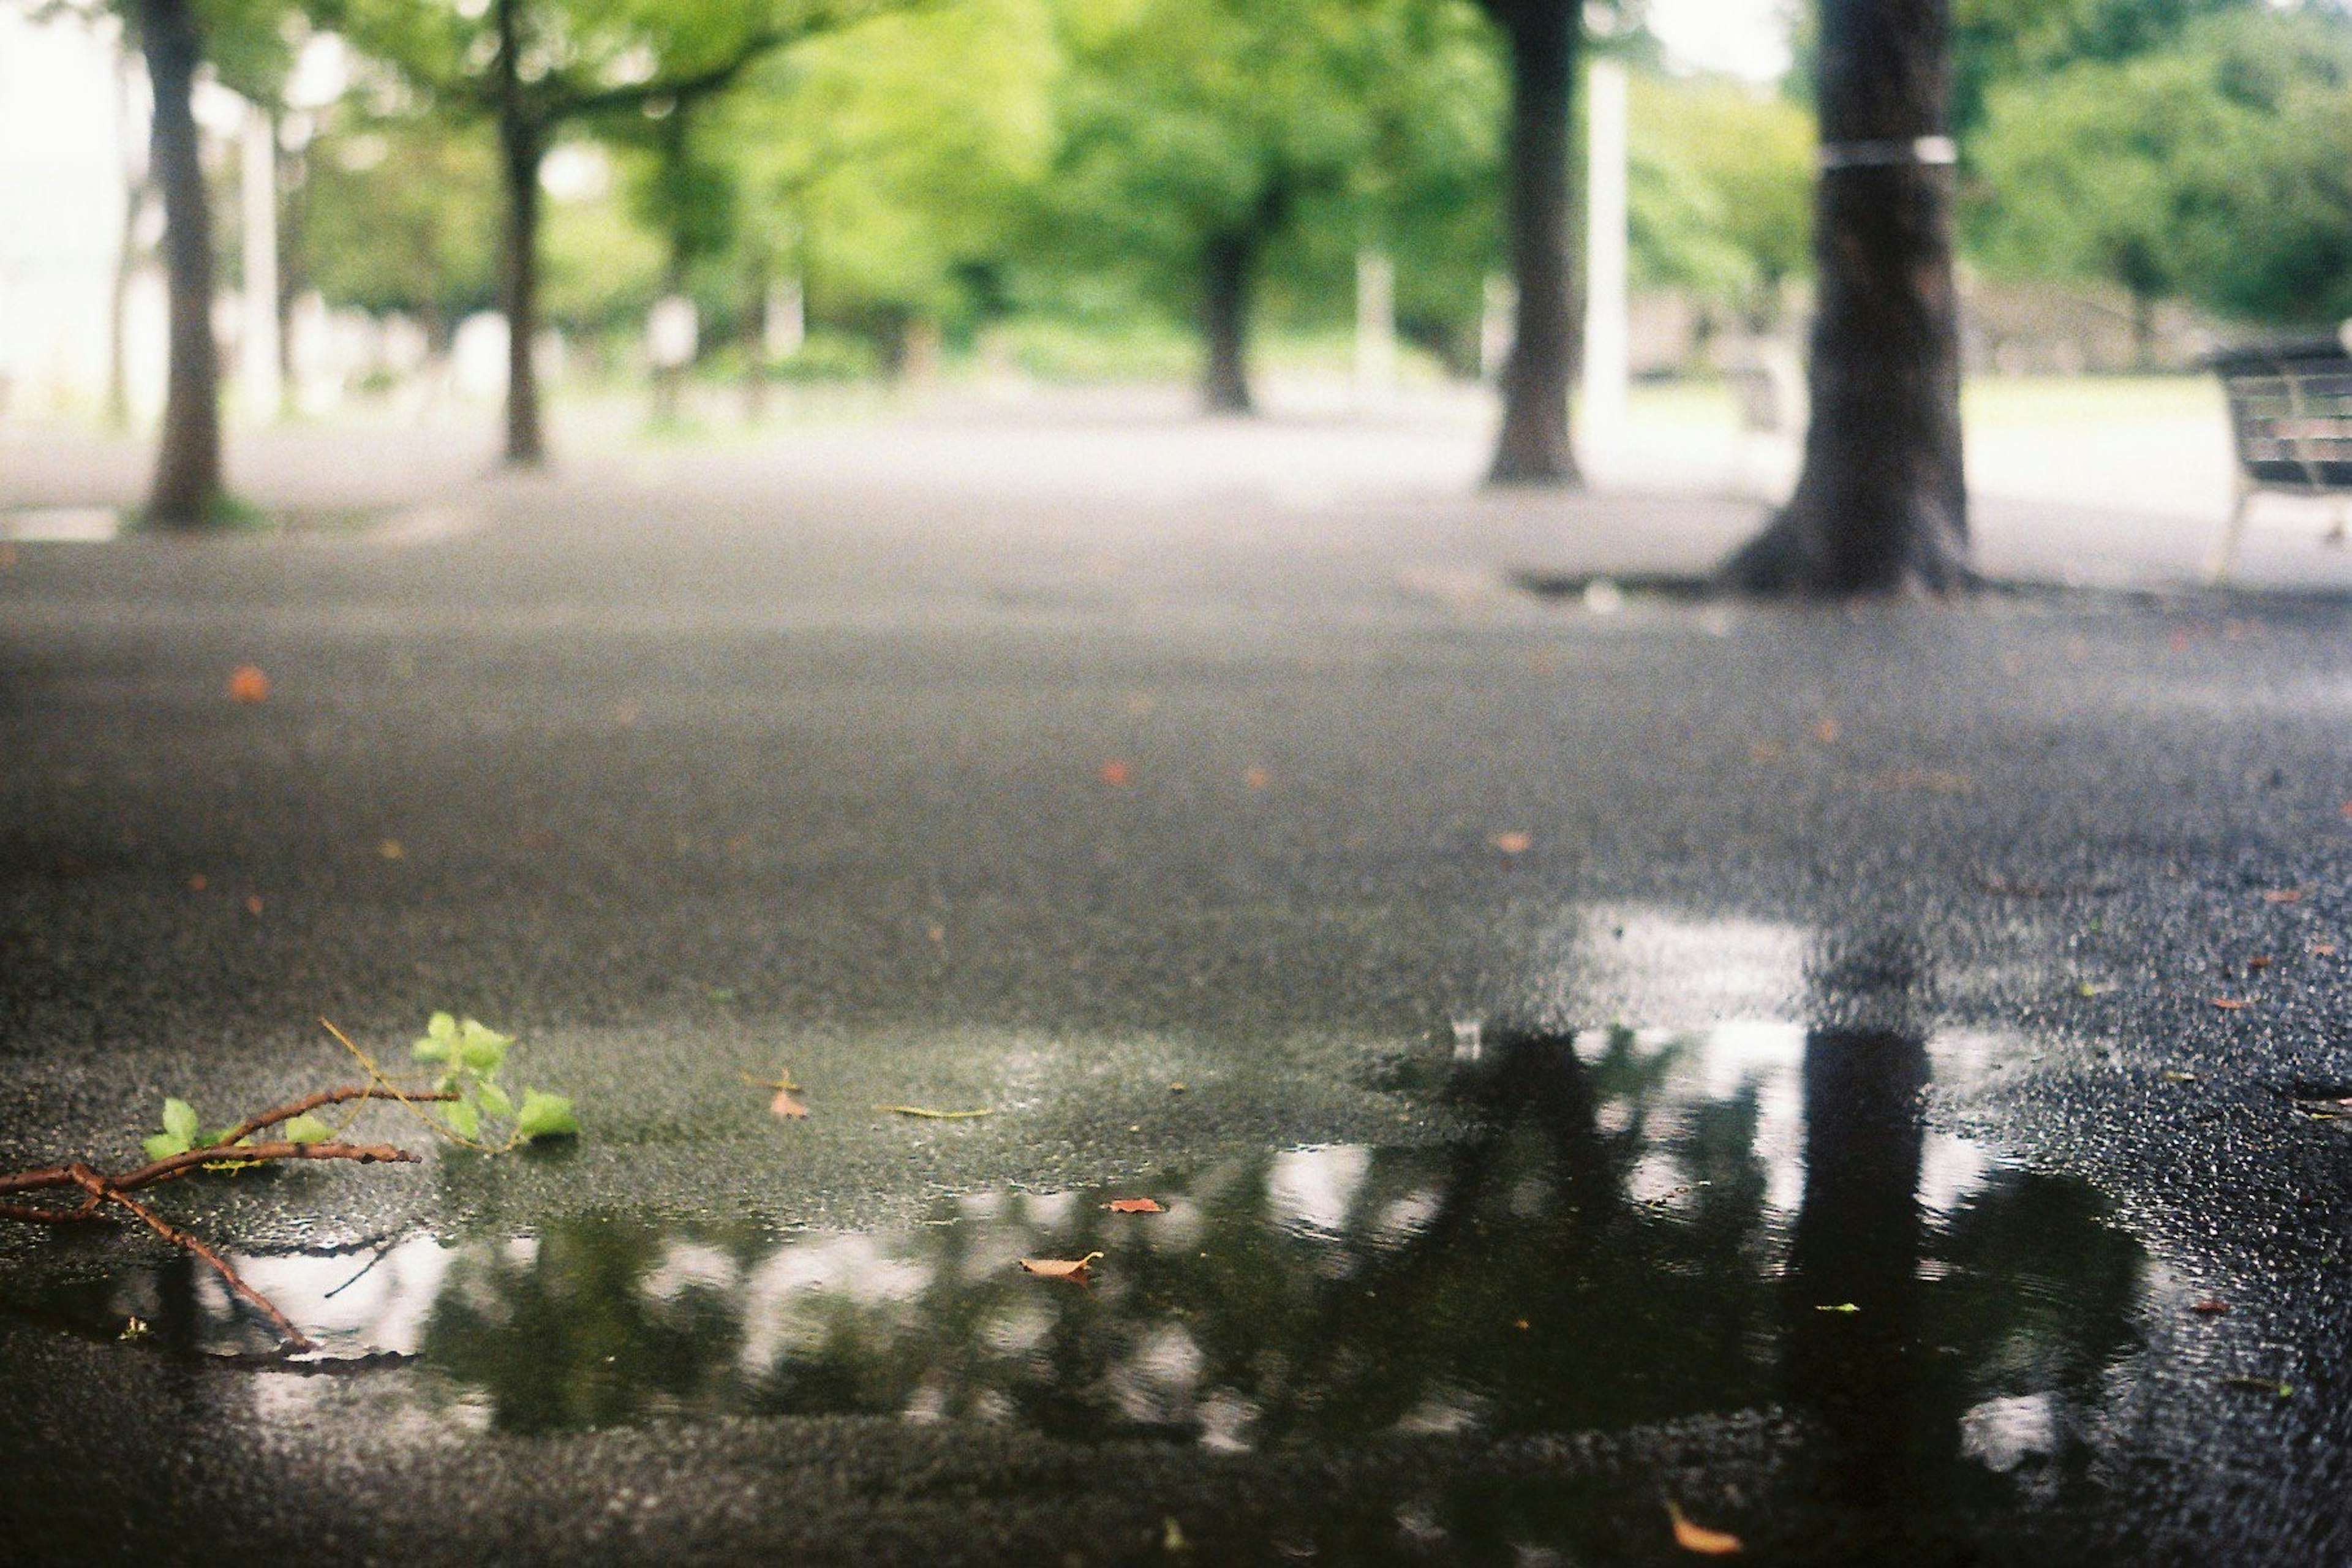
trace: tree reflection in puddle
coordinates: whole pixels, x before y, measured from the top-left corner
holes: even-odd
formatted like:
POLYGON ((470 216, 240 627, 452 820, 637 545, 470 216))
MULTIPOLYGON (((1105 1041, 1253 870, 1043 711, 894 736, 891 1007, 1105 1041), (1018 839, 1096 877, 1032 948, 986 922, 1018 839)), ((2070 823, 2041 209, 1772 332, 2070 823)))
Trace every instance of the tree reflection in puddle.
MULTIPOLYGON (((240 1265, 337 1357, 391 1351, 421 1358, 385 1392, 433 1417, 530 1433, 724 1414, 875 1415, 1007 1424, 1071 1441, 1154 1435, 1224 1450, 1355 1444, 1395 1434, 1529 1436, 1779 1407, 1818 1432, 1825 1484, 1844 1507, 1967 1507, 1982 1488, 2057 1494, 2082 1478, 2108 1370, 2131 1348, 2144 1260, 2085 1186, 2016 1169, 1919 1120, 1931 1050, 1901 1031, 1747 1026, 1675 1037, 1617 1030, 1488 1037, 1472 1062, 1433 1047, 1429 1069, 1475 1111, 1476 1133, 1439 1148, 1300 1148, 1103 1192, 978 1194, 943 1204, 931 1222, 886 1233, 774 1235, 746 1228, 668 1229, 622 1215, 568 1220, 532 1238, 450 1246, 411 1238, 377 1258, 255 1258, 240 1265), (1090 1289, 1024 1276, 1015 1259, 1103 1253, 1090 1289), (1145 1192, 1168 1206, 1160 1215, 1113 1215, 1101 1204, 1145 1192)), ((158 1337, 205 1352, 254 1351, 265 1342, 207 1279, 171 1279, 177 1267, 116 1283, 108 1308, 159 1321, 158 1337)))

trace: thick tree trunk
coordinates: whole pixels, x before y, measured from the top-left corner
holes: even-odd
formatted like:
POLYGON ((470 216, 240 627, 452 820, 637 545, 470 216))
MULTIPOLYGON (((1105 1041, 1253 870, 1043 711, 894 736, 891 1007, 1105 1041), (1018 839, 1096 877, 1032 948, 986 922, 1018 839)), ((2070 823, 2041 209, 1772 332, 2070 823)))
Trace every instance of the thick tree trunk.
POLYGON ((1244 229, 1213 235, 1203 244, 1202 261, 1202 327, 1205 352, 1202 394, 1205 408, 1213 414, 1249 414, 1255 409, 1247 378, 1246 357, 1250 301, 1259 240, 1255 234, 1244 229))
POLYGON ((1949 591, 1970 584, 1958 406, 1959 366, 1952 250, 1953 166, 1948 138, 1949 25, 1947 0, 1822 0, 1818 96, 1823 145, 1815 196, 1815 250, 1819 294, 1809 361, 1812 415, 1799 485, 1788 507, 1724 567, 1731 584, 1749 591, 1823 594, 1949 591))
POLYGON ((1508 131, 1508 248, 1517 300, 1513 342, 1500 379, 1504 413, 1490 479, 1495 483, 1569 485, 1581 482, 1570 440, 1568 394, 1577 370, 1578 342, 1570 266, 1570 144, 1574 81, 1581 39, 1580 7, 1572 0, 1483 0, 1508 41, 1512 89, 1508 131))
POLYGON ((166 404, 147 515, 153 524, 188 528, 216 521, 222 491, 218 353, 212 329, 213 252, 209 211, 191 100, 193 79, 201 58, 201 40, 190 0, 140 0, 141 28, 152 96, 151 170, 163 196, 166 225, 163 244, 169 300, 169 353, 166 404))
POLYGON ((538 324, 536 244, 540 213, 539 172, 545 149, 543 130, 525 110, 519 72, 519 32, 513 0, 495 0, 498 34, 499 125, 507 214, 502 274, 502 303, 509 331, 509 368, 505 461, 511 467, 536 468, 546 458, 533 351, 538 324))

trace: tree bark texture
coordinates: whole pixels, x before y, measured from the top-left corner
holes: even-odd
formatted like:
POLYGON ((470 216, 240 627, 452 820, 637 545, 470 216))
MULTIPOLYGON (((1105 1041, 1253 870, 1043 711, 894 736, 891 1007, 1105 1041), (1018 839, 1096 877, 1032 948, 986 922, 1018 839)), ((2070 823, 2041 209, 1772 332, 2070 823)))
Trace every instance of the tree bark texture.
POLYGON ((1572 0, 1482 0, 1486 9, 1507 39, 1511 79, 1507 161, 1508 252, 1517 298, 1513 340, 1500 379, 1504 412, 1489 480, 1496 483, 1570 485, 1581 482, 1570 440, 1569 392, 1577 371, 1579 343, 1570 262, 1570 124, 1581 36, 1580 7, 1572 0))
POLYGON ((147 511, 150 523, 194 528, 217 520, 223 483, 217 346, 213 334, 214 258, 209 209, 192 104, 193 79, 203 54, 192 0, 140 0, 141 35, 152 91, 151 171, 163 197, 166 224, 163 243, 168 293, 168 371, 164 416, 147 511))
POLYGON ((1725 564, 1727 581, 1748 591, 1827 595, 1954 590, 1970 584, 1958 401, 1958 342, 1952 254, 1954 177, 1947 143, 1950 77, 1948 0, 1822 0, 1818 87, 1822 156, 1814 205, 1818 303, 1810 348, 1811 421, 1798 487, 1787 508, 1725 564))
POLYGON ((538 325, 537 237, 540 215, 539 168, 545 151, 545 132, 525 110, 519 72, 519 26, 514 0, 495 0, 498 34, 499 130, 507 214, 501 282, 502 304, 509 330, 506 461, 509 466, 530 468, 542 466, 546 457, 533 352, 538 325))
POLYGON ((1213 414, 1249 414, 1255 409, 1247 375, 1246 353, 1253 276, 1259 248, 1257 237, 1245 228, 1213 234, 1204 242, 1202 262, 1202 328, 1205 350, 1202 391, 1204 406, 1213 414))

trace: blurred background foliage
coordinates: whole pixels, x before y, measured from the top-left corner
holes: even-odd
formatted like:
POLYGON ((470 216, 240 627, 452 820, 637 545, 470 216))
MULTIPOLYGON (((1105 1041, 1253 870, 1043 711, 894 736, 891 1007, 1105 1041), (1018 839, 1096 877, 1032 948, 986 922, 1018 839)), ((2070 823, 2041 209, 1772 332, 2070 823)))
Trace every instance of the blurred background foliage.
MULTIPOLYGON (((832 9, 758 0, 592 5, 582 0, 204 0, 211 60, 225 84, 273 103, 310 32, 340 32, 354 51, 349 90, 313 118, 292 268, 332 306, 412 317, 437 343, 464 315, 496 307, 501 201, 488 65, 502 10, 524 30, 524 86, 548 101, 543 298, 551 323, 625 363, 657 298, 682 293, 697 304, 705 364, 785 376, 929 371, 946 359, 1059 376, 1174 374, 1192 363, 1215 257, 1242 257, 1251 321, 1294 353, 1344 356, 1361 254, 1393 264, 1396 324, 1427 373, 1474 374, 1499 251, 1499 142, 1506 91, 1498 37, 1471 0, 954 0, 832 9), (632 98, 625 89, 744 54, 750 64, 718 89, 632 98)), ((1962 142, 1967 265, 1989 279, 2105 289, 2128 300, 2139 342, 2168 301, 2242 322, 2296 327, 2352 316, 2352 16, 2321 0, 1957 0, 1954 122, 1962 142)), ((1786 331, 1808 273, 1811 156, 1809 26, 1796 19, 1796 67, 1779 87, 1675 72, 1631 11, 1608 47, 1633 62, 1631 208, 1634 285, 1677 294, 1712 331, 1786 331)))

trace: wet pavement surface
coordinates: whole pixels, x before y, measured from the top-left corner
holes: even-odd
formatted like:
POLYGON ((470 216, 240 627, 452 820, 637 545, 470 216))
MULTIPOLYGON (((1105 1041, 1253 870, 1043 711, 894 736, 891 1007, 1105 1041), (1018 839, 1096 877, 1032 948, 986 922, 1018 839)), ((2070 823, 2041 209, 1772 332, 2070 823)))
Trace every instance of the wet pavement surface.
POLYGON ((442 1007, 514 1031, 517 1071, 578 1101, 579 1144, 493 1158, 442 1148, 390 1109, 362 1123, 427 1163, 205 1175, 157 1205, 227 1251, 322 1347, 289 1360, 199 1266, 128 1228, 0 1229, 0 1535, 28 1560, 205 1560, 218 1543, 378 1560, 1643 1563, 1680 1561, 1667 1505, 1769 1562, 2347 1562, 2347 1232, 2352 1055, 2345 1041, 2352 607, 2333 599, 2044 596, 1843 610, 1534 598, 1509 586, 1531 559, 1675 565, 1739 518, 1649 500, 1580 501, 1589 537, 1491 502, 1017 488, 919 431, 795 466, 783 449, 603 465, 466 491, 447 526, 391 537, 15 544, 0 561, 0 1163, 130 1163, 172 1093, 214 1121, 351 1074, 320 1015, 389 1059, 442 1007), (753 1082, 790 1072, 811 1115, 779 1121, 753 1082), (1083 1285, 1019 1268, 1097 1253, 1083 1285), (225 694, 243 663, 269 674, 261 703, 225 694), (876 1110, 893 1103, 991 1112, 948 1122, 876 1110))

